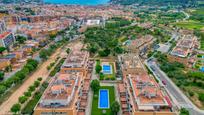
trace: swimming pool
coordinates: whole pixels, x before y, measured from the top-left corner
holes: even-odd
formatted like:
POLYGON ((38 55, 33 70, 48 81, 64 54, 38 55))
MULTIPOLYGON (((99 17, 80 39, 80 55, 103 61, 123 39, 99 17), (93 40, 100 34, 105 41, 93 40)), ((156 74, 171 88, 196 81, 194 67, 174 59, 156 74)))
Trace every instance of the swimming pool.
POLYGON ((111 65, 103 65, 102 67, 104 75, 105 74, 112 74, 112 70, 111 65))
POLYGON ((204 72, 204 66, 200 68, 200 71, 204 72))
POLYGON ((98 108, 100 108, 104 109, 109 108, 109 90, 107 89, 100 89, 99 92, 99 99, 98 108))

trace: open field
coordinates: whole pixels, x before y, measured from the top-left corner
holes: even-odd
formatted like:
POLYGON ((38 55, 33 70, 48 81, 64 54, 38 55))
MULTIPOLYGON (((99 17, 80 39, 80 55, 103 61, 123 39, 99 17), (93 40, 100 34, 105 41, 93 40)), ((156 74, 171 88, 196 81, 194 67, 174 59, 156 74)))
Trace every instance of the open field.
MULTIPOLYGON (((104 115, 112 115, 110 108, 108 109, 99 109, 98 106, 99 91, 97 91, 93 96, 92 107, 92 111, 91 115, 103 115, 102 111, 105 110, 106 110, 106 114, 104 115), (97 95, 96 97, 94 96, 97 95)), ((114 87, 112 86, 101 86, 100 89, 108 89, 109 91, 109 101, 110 107, 113 102, 114 100, 115 102, 115 96, 114 87)))
MULTIPOLYGON (((198 8, 200 9, 196 9, 196 10, 191 13, 193 14, 200 15, 204 15, 204 8, 198 8)), ((204 1, 203 1, 201 2, 199 3, 203 3, 204 5, 204 1)))
POLYGON ((204 23, 203 23, 196 21, 183 21, 185 22, 181 22, 175 23, 176 26, 181 27, 187 29, 193 30, 194 29, 204 30, 204 23))

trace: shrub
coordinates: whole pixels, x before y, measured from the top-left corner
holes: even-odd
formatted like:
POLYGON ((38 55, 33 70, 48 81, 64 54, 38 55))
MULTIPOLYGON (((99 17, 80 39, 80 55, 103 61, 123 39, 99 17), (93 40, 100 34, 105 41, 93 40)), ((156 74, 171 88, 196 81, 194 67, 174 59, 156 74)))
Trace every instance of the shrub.
POLYGON ((194 96, 194 92, 190 91, 188 92, 191 97, 194 96))
POLYGON ((102 73, 99 74, 100 80, 103 80, 104 78, 104 74, 102 73))
POLYGON ((184 109, 186 108, 181 108, 180 113, 179 115, 190 115, 188 110, 184 109))
POLYGON ((2 85, 0 85, 0 94, 2 94, 6 91, 6 87, 2 85))
POLYGON ((42 77, 40 77, 36 80, 41 81, 42 81, 42 77))
POLYGON ((204 102, 204 93, 200 93, 199 96, 199 100, 202 102, 204 102))
POLYGON ((114 77, 109 78, 112 80, 116 80, 116 78, 114 77))

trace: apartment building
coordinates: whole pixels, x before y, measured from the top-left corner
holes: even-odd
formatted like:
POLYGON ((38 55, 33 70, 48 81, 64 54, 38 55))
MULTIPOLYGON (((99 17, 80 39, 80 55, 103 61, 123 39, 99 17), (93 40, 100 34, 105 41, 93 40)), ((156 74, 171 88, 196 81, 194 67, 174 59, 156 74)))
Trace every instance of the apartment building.
POLYGON ((143 73, 145 72, 144 67, 139 58, 137 54, 131 53, 127 54, 124 54, 119 56, 118 58, 121 65, 122 73, 123 71, 123 76, 134 73, 140 73, 138 72, 143 73))
POLYGON ((153 36, 149 35, 144 35, 146 36, 142 36, 137 39, 133 40, 131 40, 131 42, 128 46, 128 50, 133 53, 139 53, 143 51, 145 50, 143 49, 148 49, 150 47, 154 40, 153 41, 153 36))
POLYGON ((82 46, 77 46, 71 50, 71 52, 68 57, 65 61, 61 68, 61 71, 59 72, 63 73, 76 72, 83 72, 84 76, 86 76, 88 71, 88 61, 89 53, 86 51, 81 51, 82 46))
POLYGON ((0 35, 0 46, 3 47, 9 47, 15 42, 15 38, 13 34, 10 32, 6 32, 8 31, 4 32, 1 34, 0 35))
POLYGON ((131 110, 134 115, 143 115, 147 114, 152 115, 176 115, 176 113, 172 112, 172 104, 170 99, 169 96, 162 91, 159 85, 155 80, 155 79, 147 74, 129 74, 128 77, 128 84, 127 84, 129 88, 130 102, 132 102, 131 105, 131 110))
POLYGON ((191 55, 196 47, 197 47, 198 42, 196 37, 190 34, 187 35, 186 35, 181 39, 179 40, 177 44, 171 52, 169 56, 168 54, 168 58, 171 62, 175 62, 176 61, 182 63, 187 66, 189 66, 190 62, 191 63, 190 61, 191 55))
POLYGON ((86 109, 86 105, 87 103, 90 80, 90 75, 86 74, 88 73, 88 67, 90 64, 88 58, 89 54, 85 51, 81 51, 82 45, 76 45, 72 50, 72 51, 65 61, 61 68, 61 71, 58 73, 56 75, 51 81, 48 87, 45 91, 39 102, 36 106, 34 110, 34 115, 53 115, 51 114, 58 115, 76 115, 80 113, 84 113, 86 109))
POLYGON ((60 73, 55 76, 50 83, 48 87, 45 91, 38 104, 35 109, 34 115, 51 115, 53 114, 58 115, 56 114, 65 115, 76 115, 77 111, 75 102, 76 104, 78 97, 78 96, 80 89, 81 81, 82 83, 83 73, 81 72, 72 72, 70 73, 65 73, 67 74, 60 73))
POLYGON ((121 108, 123 115, 176 115, 176 113, 172 111, 172 102, 169 96, 156 81, 154 77, 150 75, 147 74, 147 72, 140 59, 136 54, 127 54, 119 56, 119 60, 120 62, 123 74, 123 82, 119 84, 118 85, 119 98, 120 100, 121 108))

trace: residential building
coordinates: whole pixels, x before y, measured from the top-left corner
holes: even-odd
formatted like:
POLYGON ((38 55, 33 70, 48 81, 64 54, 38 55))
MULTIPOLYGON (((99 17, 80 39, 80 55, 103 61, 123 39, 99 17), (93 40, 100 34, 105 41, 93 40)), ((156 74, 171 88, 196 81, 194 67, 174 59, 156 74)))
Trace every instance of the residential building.
POLYGON ((60 73, 58 74, 53 78, 48 87, 45 91, 39 102, 35 108, 34 115, 50 115, 55 114, 72 115, 76 115, 77 113, 77 108, 76 103, 78 99, 78 95, 80 91, 81 84, 83 79, 83 73, 81 72, 72 72, 70 73, 64 73, 66 74, 60 73))
POLYGON ((121 68, 124 76, 128 74, 137 73, 144 73, 145 71, 144 67, 139 58, 137 54, 131 53, 127 54, 124 54, 119 56, 118 58, 121 65, 121 68))
POLYGON ((89 53, 86 51, 81 51, 81 48, 84 46, 80 45, 78 46, 74 46, 76 47, 72 49, 68 57, 65 61, 61 68, 61 71, 59 72, 63 73, 76 72, 83 72, 83 73, 86 77, 88 70, 88 61, 89 53))
POLYGON ((90 88, 90 79, 91 74, 87 74, 90 63, 88 59, 89 55, 87 51, 81 51, 82 46, 84 45, 76 45, 72 50, 71 48, 72 51, 65 61, 61 68, 60 72, 56 74, 56 75, 51 81, 48 87, 45 91, 39 102, 36 106, 34 110, 34 115, 49 115, 53 114, 72 115, 76 115, 82 113, 84 113, 86 109, 88 97, 88 93, 90 88))
POLYGON ((0 22, 0 34, 5 33, 3 32, 7 31, 6 25, 4 21, 2 19, 0 22))
POLYGON ((10 32, 2 32, 4 33, 0 34, 0 46, 3 47, 9 47, 15 42, 15 38, 13 34, 10 32))
POLYGON ((172 102, 168 94, 157 82, 153 76, 147 74, 146 68, 143 65, 140 59, 136 54, 132 53, 133 54, 126 54, 119 56, 119 60, 121 67, 123 75, 123 79, 122 83, 118 84, 118 89, 120 102, 122 113, 124 115, 176 115, 176 114, 172 109, 172 102))
POLYGON ((163 115, 176 115, 176 113, 174 112, 172 112, 172 104, 170 99, 168 95, 162 91, 159 85, 154 78, 155 77, 152 77, 147 74, 143 74, 137 73, 139 74, 129 74, 128 77, 127 86, 129 87, 128 91, 130 96, 131 108, 133 114, 136 115, 142 115, 147 114, 152 115, 156 114, 163 115))
POLYGON ((198 48, 197 47, 198 41, 196 37, 192 35, 188 34, 189 35, 184 35, 184 37, 178 41, 177 45, 174 48, 171 52, 170 55, 167 56, 170 62, 179 62, 184 64, 185 65, 190 67, 192 64, 193 63, 189 60, 192 60, 192 57, 191 56, 194 51, 194 49, 198 48))

